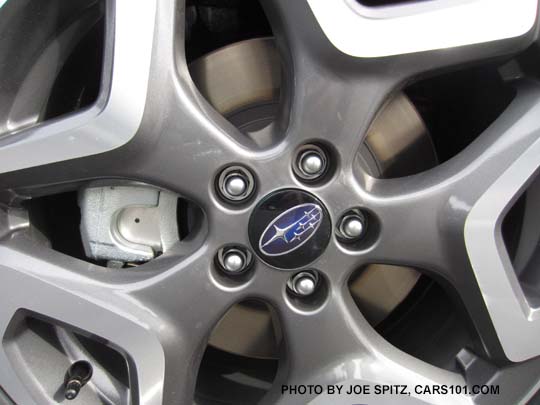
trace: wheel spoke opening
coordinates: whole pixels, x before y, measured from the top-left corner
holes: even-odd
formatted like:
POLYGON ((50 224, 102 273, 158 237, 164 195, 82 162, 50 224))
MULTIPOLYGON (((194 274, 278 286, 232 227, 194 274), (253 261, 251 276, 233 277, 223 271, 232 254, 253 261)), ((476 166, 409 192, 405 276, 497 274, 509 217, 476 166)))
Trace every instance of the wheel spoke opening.
POLYGON ((279 57, 272 38, 272 32, 265 15, 258 1, 247 3, 227 3, 195 1, 188 8, 186 14, 187 21, 186 54, 191 76, 196 86, 212 107, 259 147, 269 146, 276 141, 273 129, 273 120, 277 112, 280 96, 281 67, 279 57))
POLYGON ((375 330, 388 342, 400 350, 420 360, 438 368, 462 375, 468 384, 485 384, 495 373, 496 367, 489 361, 479 336, 457 293, 447 283, 443 284, 426 272, 407 267, 390 265, 371 264, 354 272, 349 280, 349 291, 361 313, 375 330), (477 366, 486 373, 479 382, 479 373, 471 373, 465 358, 469 358, 477 362, 477 366))
POLYGON ((168 191, 144 184, 123 182, 111 180, 89 183, 83 185, 62 187, 66 191, 38 196, 20 202, 19 214, 28 217, 26 233, 34 242, 75 258, 113 269, 138 267, 163 255, 167 256, 182 249, 190 241, 205 235, 204 214, 196 205, 168 191))
POLYGON ((198 404, 213 404, 217 402, 227 404, 259 403, 262 398, 271 390, 275 381, 280 359, 282 340, 282 334, 280 324, 271 307, 262 301, 254 300, 245 300, 231 307, 218 323, 212 332, 199 369, 196 391, 196 399, 198 404))
POLYGON ((0 136, 10 134, 89 107, 96 102, 102 85, 103 63, 105 52, 105 0, 94 0, 89 2, 77 1, 67 3, 60 1, 41 3, 9 1, 0 9, 0 18, 2 22, 1 34, 4 39, 0 48, 0 58, 3 62, 0 66, 0 75, 8 88, 3 88, 0 110, 0 136))
POLYGON ((397 178, 420 173, 436 167, 457 155, 475 140, 499 117, 515 96, 515 91, 509 82, 505 80, 503 62, 497 63, 493 62, 417 81, 405 87, 402 95, 390 101, 371 125, 367 135, 365 149, 358 158, 359 166, 372 176, 380 178, 397 178))

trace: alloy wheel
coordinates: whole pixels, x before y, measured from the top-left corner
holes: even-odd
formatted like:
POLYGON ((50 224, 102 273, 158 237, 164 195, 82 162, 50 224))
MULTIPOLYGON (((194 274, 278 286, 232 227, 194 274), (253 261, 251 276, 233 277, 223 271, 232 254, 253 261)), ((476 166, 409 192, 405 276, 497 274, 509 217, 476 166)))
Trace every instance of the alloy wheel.
MULTIPOLYGON (((323 400, 315 392, 299 396, 284 392, 282 386, 330 385, 353 381, 410 386, 412 397, 431 403, 524 403, 532 398, 539 386, 537 232, 519 221, 519 245, 513 255, 503 233, 508 216, 525 194, 533 211, 540 152, 539 133, 540 88, 536 75, 537 1, 523 0, 510 11, 499 0, 486 7, 482 0, 458 7, 440 1, 372 7, 363 2, 261 0, 273 36, 234 42, 196 59, 187 54, 194 5, 181 0, 131 1, 124 0, 42 4, 9 0, 0 9, 0 30, 7 39, 0 47, 1 94, 0 121, 0 334, 0 386, 7 400, 20 404, 59 402, 67 385, 80 403, 205 404, 197 392, 200 365, 208 347, 277 364, 272 383, 256 398, 259 403, 293 403, 323 400), (493 63, 514 96, 474 141, 450 158, 437 160, 434 143, 407 86, 433 76, 488 62, 493 63), (455 367, 447 369, 392 344, 382 333, 382 324, 406 304, 424 276, 437 283, 458 306, 472 339, 450 358, 455 367), (279 347, 270 349, 238 347, 213 333, 232 307, 248 326, 276 324, 279 347), (82 235, 84 253, 70 254, 37 223, 53 218, 52 227, 63 228, 69 214, 53 196, 75 190, 82 235), (96 48, 92 40, 102 44, 102 53, 89 59, 98 67, 85 69, 75 63, 73 71, 89 71, 99 86, 75 86, 69 104, 59 81, 73 54, 96 48), (413 387, 476 385, 501 386, 498 396, 415 392, 413 387), (351 275, 374 264, 361 275, 365 283, 375 283, 386 300, 353 290, 351 275), (265 69, 239 67, 256 85, 239 87, 225 75, 240 60, 265 69), (462 15, 462 33, 448 41, 448 18, 462 15), (392 287, 382 285, 384 266, 393 266, 392 287), (48 199, 53 210, 36 215, 41 200, 48 199), (476 30, 479 9, 485 10, 483 30, 476 30), (382 301, 389 307, 379 312, 365 308, 382 301), (176 229, 177 219, 187 217, 184 231, 176 229), (411 26, 435 29, 432 37, 411 26), (252 301, 264 302, 270 316, 252 301)), ((523 207, 523 217, 535 224, 536 216, 523 207)))

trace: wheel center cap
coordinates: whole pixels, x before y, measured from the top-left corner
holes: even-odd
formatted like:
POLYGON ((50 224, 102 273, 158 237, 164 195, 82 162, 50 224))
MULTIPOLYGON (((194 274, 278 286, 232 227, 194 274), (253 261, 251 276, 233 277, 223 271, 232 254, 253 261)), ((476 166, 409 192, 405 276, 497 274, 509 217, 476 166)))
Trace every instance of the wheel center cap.
POLYGON ((283 269, 295 269, 309 264, 322 254, 330 240, 332 228, 329 214, 321 201, 314 196, 304 191, 292 189, 288 189, 275 192, 263 198, 255 208, 251 216, 249 224, 249 238, 253 249, 262 260, 271 265, 283 269))

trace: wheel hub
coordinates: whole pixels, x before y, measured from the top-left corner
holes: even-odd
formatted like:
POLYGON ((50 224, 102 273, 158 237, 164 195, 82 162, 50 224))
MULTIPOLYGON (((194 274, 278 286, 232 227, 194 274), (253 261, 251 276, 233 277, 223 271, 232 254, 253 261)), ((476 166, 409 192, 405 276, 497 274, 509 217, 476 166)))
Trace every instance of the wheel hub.
MULTIPOLYGON (((281 82, 280 74, 281 70, 279 57, 272 38, 259 38, 236 43, 215 51, 191 63, 190 73, 198 88, 211 105, 260 147, 267 147, 274 141, 273 122, 278 107, 281 82)), ((372 125, 366 137, 365 144, 359 155, 359 159, 375 177, 398 173, 403 176, 422 167, 432 165, 435 157, 427 131, 418 113, 406 96, 398 94, 388 104, 372 125)), ((419 273, 412 269, 401 267, 399 271, 380 265, 369 265, 350 284, 351 293, 367 318, 374 324, 381 322, 407 295, 417 282, 419 273)), ((274 345, 271 329, 272 320, 269 313, 241 304, 233 307, 226 318, 215 329, 210 340, 211 345, 225 351, 251 357, 264 358, 275 358, 274 345), (245 335, 233 346, 229 337, 239 324, 248 325, 256 338, 245 335), (257 322, 264 318, 263 326, 257 329, 257 322)), ((280 256, 267 256, 258 249, 259 240, 264 230, 280 213, 276 212, 262 220, 258 205, 253 212, 249 227, 249 240, 255 254, 268 264, 280 269, 291 270, 298 266, 293 262, 301 257, 299 249, 280 256), (256 216, 260 223, 256 233, 253 229, 256 216)), ((304 152, 313 152, 313 144, 306 150, 300 148, 294 161, 293 170, 298 180, 310 184, 325 180, 329 163, 325 154, 318 150, 316 155, 322 162, 321 170, 309 173, 317 162, 312 160, 308 166, 304 152)), ((308 265, 325 249, 320 249, 309 259, 304 259, 308 265)), ((323 233, 323 229, 318 229, 317 234, 323 233)), ((277 338, 279 344, 279 332, 277 338)))
POLYGON ((264 198, 254 209, 249 222, 249 236, 252 248, 261 259, 272 266, 282 269, 294 269, 307 265, 320 256, 328 244, 332 230, 332 226, 328 212, 321 201, 311 194, 301 190, 289 189, 275 192, 264 198))

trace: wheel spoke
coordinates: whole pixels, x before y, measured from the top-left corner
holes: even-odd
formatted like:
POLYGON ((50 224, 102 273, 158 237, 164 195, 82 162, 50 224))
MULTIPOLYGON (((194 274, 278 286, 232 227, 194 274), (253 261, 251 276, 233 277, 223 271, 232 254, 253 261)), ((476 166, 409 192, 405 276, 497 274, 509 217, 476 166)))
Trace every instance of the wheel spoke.
POLYGON ((230 124, 209 106, 196 89, 188 72, 183 51, 184 28, 183 5, 169 0, 130 3, 120 0, 107 16, 110 20, 107 43, 111 50, 111 86, 103 89, 96 105, 89 109, 3 138, 0 147, 3 168, 0 177, 6 187, 32 195, 34 188, 52 184, 69 183, 99 178, 121 178, 145 182, 170 189, 186 197, 204 202, 209 199, 208 190, 218 169, 228 163, 241 161, 248 157, 250 143, 230 124), (40 149, 39 155, 31 151, 40 149))
POLYGON ((166 357, 163 386, 163 403, 177 404, 192 403, 198 369, 212 330, 230 307, 245 297, 246 292, 231 292, 217 283, 211 273, 214 252, 208 250, 208 246, 204 246, 179 265, 173 266, 163 278, 133 294, 143 302, 148 302, 166 320, 159 333, 166 357), (206 296, 204 305, 196 305, 202 296, 206 296))
POLYGON ((184 48, 185 16, 185 5, 181 2, 168 2, 163 3, 158 10, 160 21, 166 21, 159 26, 159 38, 167 38, 156 46, 157 58, 160 62, 160 69, 165 70, 153 76, 149 93, 150 104, 147 113, 151 117, 147 133, 156 132, 156 136, 149 135, 151 144, 151 153, 148 143, 137 157, 139 160, 133 170, 147 181, 160 184, 185 196, 197 198, 201 201, 208 199, 209 185, 220 168, 227 164, 249 161, 255 146, 251 140, 243 135, 221 115, 213 109, 196 88, 188 70, 184 48))
POLYGON ((383 70, 387 67, 404 78, 445 67, 517 53, 535 41, 538 7, 536 0, 520 1, 511 11, 504 1, 475 0, 467 3, 451 4, 405 4, 394 6, 368 7, 356 2, 331 5, 323 0, 309 0, 308 3, 320 27, 330 42, 343 53, 352 57, 365 58, 380 58, 383 70), (459 33, 455 30, 459 23, 459 33))
MULTIPOLYGON (((218 288, 210 275, 212 256, 204 245, 191 255, 180 261, 171 257, 152 262, 143 270, 120 269, 113 273, 108 270, 73 259, 24 239, 17 237, 0 246, 2 261, 2 273, 1 294, 4 299, 0 316, 0 326, 3 336, 19 310, 54 320, 61 325, 68 325, 81 333, 99 336, 128 357, 134 393, 141 403, 155 404, 168 403, 187 403, 193 401, 197 370, 212 329, 229 307, 235 303, 241 293, 234 295, 218 288), (205 305, 196 308, 192 305, 202 295, 210 297, 205 305)), ((5 349, 1 352, 0 383, 10 387, 10 394, 18 401, 25 398, 24 388, 18 383, 14 385, 13 369, 8 365, 10 357, 5 349)))
MULTIPOLYGON (((515 80, 515 97, 498 119, 462 152, 435 168, 403 178, 377 179, 368 174, 359 151, 384 104, 407 96, 402 89, 414 79, 482 60, 506 60, 538 40, 538 0, 521 0, 510 10, 504 0, 472 0, 434 7, 430 2, 369 8, 356 1, 300 0, 262 0, 282 63, 281 98, 277 114, 259 119, 254 105, 234 113, 252 122, 237 128, 213 108, 197 88, 187 66, 186 45, 191 56, 204 48, 185 39, 214 17, 214 5, 189 4, 195 14, 186 16, 185 0, 116 0, 106 2, 103 77, 97 100, 89 107, 42 122, 37 119, 10 132, 10 107, 0 106, 0 205, 6 203, 13 216, 0 211, 0 337, 0 383, 18 403, 51 402, 57 393, 39 379, 21 342, 27 317, 48 322, 67 339, 92 338, 123 354, 128 366, 131 400, 143 404, 193 404, 198 370, 212 331, 231 307, 243 301, 263 300, 279 318, 283 343, 278 374, 263 403, 287 404, 316 399, 282 392, 282 386, 360 383, 407 385, 411 395, 435 404, 474 402, 468 396, 425 396, 414 391, 414 385, 466 385, 470 378, 426 363, 389 344, 364 317, 348 289, 352 273, 368 265, 387 264, 419 269, 444 286, 477 332, 467 348, 486 360, 488 371, 540 356, 536 337, 540 334, 540 295, 523 287, 505 247, 501 229, 506 214, 540 170, 540 82, 527 79, 515 80), (155 247, 155 259, 136 267, 116 268, 118 256, 105 268, 59 253, 56 240, 71 238, 60 229, 50 237, 54 250, 43 241, 40 202, 29 208, 32 224, 17 206, 21 200, 86 187, 93 180, 157 186, 181 196, 178 207, 172 197, 169 207, 186 221, 166 228, 178 233, 168 249, 155 247), (459 18, 462 31, 454 32, 459 18)), ((163 217, 159 211, 159 226, 152 228, 142 216, 128 219, 136 241, 160 232, 163 217)), ((47 70, 54 78, 72 50, 59 38, 59 59, 47 70)), ((58 355, 67 363, 75 356, 59 338, 58 355)), ((47 105, 45 85, 31 103, 47 105)), ((58 391, 65 371, 51 365, 51 372, 58 373, 58 391)), ((214 42, 225 43, 235 36, 226 35, 214 42)), ((91 215, 83 214, 82 233, 91 215)), ((375 167, 380 157, 369 149, 375 167)), ((99 369, 100 378, 109 379, 108 371, 99 369)), ((418 117, 418 132, 426 130, 418 117)), ((129 389, 118 381, 118 391, 129 389)), ((382 175, 392 176, 380 165, 382 175)), ((101 16, 97 1, 94 12, 101 16)))
MULTIPOLYGON (((326 139, 341 151, 352 151, 343 156, 343 165, 348 165, 361 144, 369 126, 386 101, 409 80, 417 75, 466 62, 513 54, 533 43, 535 37, 534 20, 530 15, 531 10, 536 11, 536 2, 523 2, 517 12, 522 22, 522 30, 515 27, 493 42, 476 45, 446 49, 451 44, 441 44, 432 48, 420 49, 426 52, 410 54, 406 49, 396 50, 384 55, 360 55, 339 51, 336 43, 328 33, 322 20, 335 17, 338 9, 351 16, 341 22, 345 25, 356 18, 368 20, 367 25, 392 24, 393 18, 371 20, 350 9, 358 5, 341 4, 327 13, 320 11, 328 6, 324 1, 298 2, 292 4, 284 0, 268 0, 263 2, 271 23, 284 66, 284 77, 282 87, 282 96, 286 101, 279 116, 277 130, 286 132, 285 139, 294 146, 313 139, 326 139), (385 58, 375 58, 369 56, 385 56, 385 58)), ((367 40, 353 40, 350 44, 371 44, 382 38, 392 38, 386 34, 372 36, 367 40)), ((410 14, 419 13, 406 22, 411 24, 415 18, 424 20, 426 13, 408 9, 410 14)), ((334 22, 333 26, 339 25, 338 31, 351 38, 339 23, 334 22)), ((448 7, 449 13, 455 15, 460 12, 459 8, 448 7)), ((503 18, 491 8, 493 20, 503 18)), ((423 38, 433 38, 425 35, 424 30, 417 30, 423 38)), ((487 42, 486 38, 469 43, 487 42)), ((499 9, 505 7, 503 3, 497 3, 499 9)), ((472 36, 478 31, 475 23, 472 36)), ((498 23, 492 21, 494 31, 498 23)), ((415 45, 417 41, 410 41, 406 43, 415 45)), ((391 43, 405 43, 397 40, 391 43)), ((466 41, 462 45, 470 44, 466 41)))
POLYGON ((385 240, 372 251, 372 261, 411 265, 429 271, 453 285, 473 318, 482 338, 492 355, 498 356, 499 339, 507 356, 515 360, 523 360, 539 353, 532 346, 532 336, 536 335, 537 322, 526 320, 522 307, 529 308, 505 249, 500 228, 504 216, 540 165, 537 151, 540 134, 537 117, 540 110, 540 88, 536 82, 523 82, 518 84, 516 97, 502 115, 470 146, 451 160, 430 171, 403 179, 385 180, 362 179, 363 187, 369 205, 377 209, 384 222, 381 240, 385 240), (510 311, 508 302, 514 303, 512 322, 501 314, 510 311), (510 331, 520 330, 519 337, 510 331), (530 332, 523 334, 524 328, 530 332))
POLYGON ((384 102, 389 98, 391 92, 395 90, 397 83, 380 69, 374 61, 351 58, 338 52, 328 41, 321 32, 306 2, 298 2, 292 3, 280 0, 268 0, 263 3, 272 26, 284 67, 284 77, 282 81, 282 98, 285 102, 278 118, 277 130, 284 131, 286 142, 293 145, 292 149, 302 143, 315 140, 326 141, 341 151, 344 166, 351 165, 355 153, 362 144, 367 129, 384 102))
POLYGON ((106 14, 106 29, 104 78, 101 92, 95 105, 89 109, 9 135, 3 135, 0 145, 1 163, 0 172, 7 172, 50 163, 97 154, 119 147, 133 138, 141 122, 145 105, 151 60, 156 14, 156 3, 152 2, 119 0, 108 8, 106 14))
MULTIPOLYGON (((268 403, 294 403, 300 398, 304 401, 312 399, 316 395, 296 397, 286 392, 282 394, 282 385, 309 384, 326 386, 330 384, 340 384, 352 381, 362 381, 368 383, 395 384, 407 384, 411 392, 415 384, 464 384, 461 376, 436 368, 411 357, 392 346, 379 335, 359 313, 347 292, 334 291, 323 306, 312 312, 304 312, 286 305, 279 309, 284 330, 286 359, 281 365, 277 383, 266 399, 268 403), (321 342, 333 342, 328 344, 321 344, 321 342)), ((428 397, 429 403, 445 403, 449 396, 435 396, 428 397)), ((468 398, 455 396, 456 403, 468 403, 468 398)))

